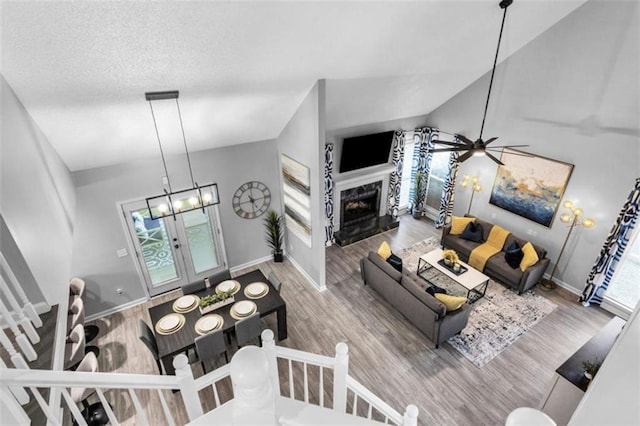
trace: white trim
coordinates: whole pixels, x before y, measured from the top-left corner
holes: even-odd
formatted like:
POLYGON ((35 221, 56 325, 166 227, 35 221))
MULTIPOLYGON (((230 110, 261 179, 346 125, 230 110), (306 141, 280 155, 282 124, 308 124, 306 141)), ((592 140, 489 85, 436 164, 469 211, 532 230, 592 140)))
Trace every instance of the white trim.
POLYGON ((628 320, 632 312, 625 306, 617 302, 611 298, 609 298, 605 295, 604 299, 600 305, 600 307, 615 315, 620 317, 626 320, 628 320))
MULTIPOLYGON (((90 315, 85 318, 85 322, 89 322, 106 316, 115 313, 120 312, 131 307, 141 304, 145 302, 150 299, 147 297, 143 297, 112 308, 90 315)), ((66 315, 65 320, 66 322, 66 315)))
MULTIPOLYGON (((51 369, 54 371, 63 371, 64 367, 64 359, 66 346, 67 330, 67 322, 69 297, 64 297, 58 305, 55 334, 53 344, 51 369)), ((50 392, 48 400, 49 407, 61 407, 61 388, 56 387, 50 389, 50 392)), ((60 421, 62 418, 62 410, 58 410, 60 421)), ((36 308, 37 312, 41 305, 37 304, 36 308)))
POLYGON ((269 261, 273 259, 273 255, 268 255, 270 256, 267 256, 250 261, 243 264, 237 265, 231 268, 229 268, 230 272, 236 272, 243 269, 250 267, 255 266, 261 263, 269 261))
POLYGON ((313 280, 311 276, 291 257, 287 257, 287 258, 292 264, 304 277, 315 289, 321 292, 327 290, 327 286, 321 286, 313 280))
MULTIPOLYGON (((582 295, 582 292, 574 287, 564 282, 559 280, 556 278, 554 278, 553 282, 557 284, 559 288, 560 287, 579 297, 582 295)), ((545 273, 543 276, 544 278, 549 279, 550 275, 551 274, 545 273)))

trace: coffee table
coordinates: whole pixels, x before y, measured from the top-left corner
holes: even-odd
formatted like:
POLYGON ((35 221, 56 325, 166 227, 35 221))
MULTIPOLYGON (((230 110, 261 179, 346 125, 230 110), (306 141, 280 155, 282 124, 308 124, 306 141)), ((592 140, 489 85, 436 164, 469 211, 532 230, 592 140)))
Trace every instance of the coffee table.
POLYGON ((421 277, 431 284, 439 285, 442 283, 435 283, 436 279, 442 280, 443 275, 447 278, 446 283, 454 286, 458 286, 462 293, 466 292, 466 296, 470 304, 474 303, 485 295, 488 285, 489 277, 465 263, 461 261, 459 263, 468 270, 458 275, 446 267, 439 264, 438 261, 442 259, 442 249, 437 248, 424 255, 420 256, 417 271, 417 275, 421 277))

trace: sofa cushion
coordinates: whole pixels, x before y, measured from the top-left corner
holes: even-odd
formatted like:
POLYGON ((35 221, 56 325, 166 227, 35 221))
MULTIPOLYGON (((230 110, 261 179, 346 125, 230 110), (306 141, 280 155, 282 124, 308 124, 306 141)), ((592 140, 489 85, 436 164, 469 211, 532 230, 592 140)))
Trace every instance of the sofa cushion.
POLYGON ((391 256, 392 252, 390 247, 386 241, 383 241, 379 247, 377 251, 378 255, 385 260, 386 260, 391 256))
POLYGON ((536 264, 539 260, 536 250, 530 242, 527 242, 522 248, 522 250, 524 255, 522 260, 520 264, 520 269, 524 272, 527 268, 536 264))
POLYGON ((524 255, 520 246, 517 241, 513 241, 510 245, 506 247, 505 252, 505 260, 510 267, 514 269, 519 267, 524 255))
POLYGON ((492 257, 487 263, 483 273, 495 279, 496 280, 513 287, 518 285, 523 274, 519 267, 511 268, 504 257, 506 256, 498 255, 492 257))
POLYGON ((375 252, 371 251, 368 257, 371 262, 381 269, 393 279, 399 283, 403 274, 395 269, 383 259, 375 252))
POLYGON ((440 293, 437 293, 435 296, 436 299, 443 303, 446 307, 446 312, 451 312, 457 310, 461 308, 463 304, 467 302, 467 297, 453 296, 440 293))
POLYGON ((473 217, 459 217, 453 216, 452 218, 450 234, 453 235, 461 235, 468 223, 472 222, 477 219, 473 217))
POLYGON ((438 315, 438 319, 444 317, 446 314, 446 306, 435 298, 426 292, 420 284, 418 283, 422 281, 413 272, 408 271, 404 273, 400 282, 402 286, 410 292, 414 296, 438 315))
POLYGON ((483 226, 474 222, 469 222, 460 236, 460 238, 475 242, 480 243, 484 242, 483 235, 483 226))

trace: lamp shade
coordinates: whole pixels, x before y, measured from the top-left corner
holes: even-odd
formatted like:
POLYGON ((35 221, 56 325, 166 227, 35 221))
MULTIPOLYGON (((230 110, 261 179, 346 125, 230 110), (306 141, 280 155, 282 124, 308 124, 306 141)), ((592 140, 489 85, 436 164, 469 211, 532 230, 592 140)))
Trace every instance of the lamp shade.
POLYGON ((590 218, 584 218, 582 222, 583 227, 587 228, 591 228, 595 226, 596 222, 594 219, 590 218))
POLYGON ((572 221, 572 215, 569 213, 564 213, 560 215, 560 221, 564 223, 568 223, 572 221))

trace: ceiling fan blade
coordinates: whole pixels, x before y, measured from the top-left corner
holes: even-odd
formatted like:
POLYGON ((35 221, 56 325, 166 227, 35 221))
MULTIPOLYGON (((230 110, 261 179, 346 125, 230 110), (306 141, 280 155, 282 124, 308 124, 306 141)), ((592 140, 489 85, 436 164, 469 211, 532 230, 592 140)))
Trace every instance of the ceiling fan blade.
MULTIPOLYGON (((534 157, 534 155, 526 153, 520 152, 509 152, 506 154, 510 155, 521 156, 526 157, 530 157, 528 158, 534 157)), ((486 149, 485 152, 488 151, 503 153, 504 151, 501 149, 486 149)))
POLYGON ((439 144, 457 147, 463 147, 466 146, 460 143, 447 141, 434 140, 433 143, 435 144, 439 144))
POLYGON ((473 154, 472 150, 467 152, 458 157, 457 162, 460 163, 464 162, 465 161, 470 158, 473 154))
POLYGON ((473 141, 470 140, 463 135, 459 134, 455 134, 455 136, 466 144, 469 145, 473 145, 473 141))
POLYGON ((431 153, 450 152, 462 151, 466 151, 469 149, 466 147, 461 147, 459 148, 442 148, 438 149, 438 148, 434 149, 430 149, 427 151, 431 153))
POLYGON ((505 148, 522 147, 527 147, 530 145, 504 145, 500 146, 494 146, 486 149, 498 149, 505 148))
POLYGON ((640 137, 640 129, 620 127, 608 126, 604 126, 606 127, 600 127, 601 132, 606 133, 615 133, 623 135, 638 137, 640 137))
POLYGON ((495 162, 500 165, 505 165, 499 159, 494 156, 489 152, 485 151, 485 154, 491 159, 495 162))
POLYGON ((489 139, 484 143, 486 147, 487 144, 488 145, 498 139, 498 137, 494 137, 489 139))

